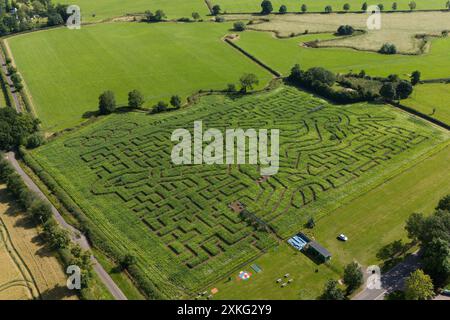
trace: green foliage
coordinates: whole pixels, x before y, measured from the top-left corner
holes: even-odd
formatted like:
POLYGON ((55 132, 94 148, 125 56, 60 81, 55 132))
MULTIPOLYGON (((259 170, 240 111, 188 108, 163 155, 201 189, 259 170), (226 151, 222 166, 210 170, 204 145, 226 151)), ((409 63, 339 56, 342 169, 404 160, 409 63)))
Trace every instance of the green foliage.
POLYGON ((345 267, 344 272, 343 280, 347 287, 347 292, 350 293, 357 289, 358 288, 363 284, 363 273, 358 263, 354 262, 352 262, 345 267))
POLYGON ((241 85, 241 92, 247 92, 247 90, 253 90, 254 87, 259 84, 259 81, 256 75, 251 73, 247 73, 247 74, 242 75, 239 81, 241 85))
POLYGON ((398 6, 396 2, 393 2, 392 6, 392 10, 395 11, 397 10, 398 6))
POLYGON ((213 6, 212 9, 212 13, 213 15, 217 15, 221 13, 221 9, 220 5, 217 5, 217 4, 213 6))
POLYGON ((302 4, 301 8, 301 12, 303 13, 307 12, 308 8, 306 4, 302 4))
POLYGON ((279 9, 279 13, 282 14, 283 14, 287 13, 287 9, 286 5, 281 5, 279 9))
POLYGON ((327 5, 324 10, 325 13, 331 13, 333 10, 331 5, 327 5))
POLYGON ((155 13, 148 11, 145 12, 146 20, 149 22, 160 22, 162 21, 167 17, 163 10, 158 9, 155 13))
POLYGON ((163 101, 159 101, 158 103, 154 105, 152 109, 152 113, 158 113, 162 112, 167 111, 168 107, 168 105, 167 103, 163 101))
POLYGON ((135 265, 137 261, 135 256, 131 254, 125 254, 121 259, 119 263, 120 268, 123 270, 127 269, 130 267, 135 265))
POLYGON ((201 17, 199 13, 197 12, 193 12, 192 15, 191 15, 194 20, 199 20, 201 17))
POLYGON ((355 31, 353 27, 349 25, 341 25, 337 30, 337 34, 341 36, 346 35, 352 35, 354 32, 355 31))
POLYGON ((22 144, 25 143, 27 138, 32 134, 38 131, 39 120, 33 118, 30 114, 26 113, 17 113, 14 109, 10 108, 0 108, 0 150, 9 150, 22 144))
POLYGON ((145 102, 143 94, 139 91, 138 90, 134 90, 128 93, 128 106, 136 109, 141 107, 144 103, 145 102))
POLYGON ((412 1, 408 3, 408 5, 411 11, 412 11, 417 8, 416 2, 412 1))
POLYGON ((272 1, 267 0, 263 0, 261 3, 261 13, 266 15, 271 13, 273 10, 273 6, 271 2, 272 1))
POLYGON ((402 80, 397 84, 396 89, 396 94, 398 99, 405 99, 409 97, 413 91, 413 88, 410 82, 402 80))
POLYGON ((396 54, 397 52, 396 46, 394 44, 388 43, 384 43, 386 44, 383 44, 379 51, 379 53, 384 54, 396 54))
POLYGON ((410 79, 411 83, 413 86, 419 83, 420 81, 421 75, 420 71, 414 71, 411 75, 410 79))
POLYGON ((447 209, 448 195, 440 200, 437 209, 433 215, 425 217, 421 214, 415 213, 408 218, 405 228, 408 233, 408 237, 415 241, 419 241, 423 251, 422 260, 425 272, 430 275, 436 285, 440 285, 446 282, 450 276, 450 211, 447 209))
POLYGON ((30 149, 32 149, 40 146, 45 143, 45 139, 44 135, 40 132, 35 132, 28 136, 26 140, 26 147, 30 149))
POLYGON ((99 110, 100 114, 105 115, 109 114, 115 111, 116 106, 116 102, 114 93, 110 90, 103 92, 99 97, 99 110))
POLYGON ((410 274, 410 275, 405 281, 405 298, 408 300, 428 300, 433 298, 434 296, 433 284, 430 277, 421 270, 419 269, 410 274))
POLYGON ((361 9, 362 11, 366 11, 368 7, 367 1, 366 3, 365 1, 362 5, 361 9))
POLYGON ((394 84, 391 82, 387 82, 383 84, 380 90, 380 95, 384 98, 388 100, 393 100, 396 96, 396 90, 394 84))
POLYGON ((436 210, 443 210, 450 211, 450 194, 445 196, 444 196, 439 202, 436 208, 436 210))
POLYGON ((321 300, 345 300, 345 296, 343 291, 339 287, 339 283, 335 280, 328 280, 326 284, 323 292, 321 296, 320 297, 321 300))
POLYGON ((247 28, 246 27, 245 23, 241 21, 238 21, 233 24, 233 27, 236 32, 237 31, 243 31, 247 28))
POLYGON ((345 11, 349 11, 350 9, 350 4, 346 3, 343 5, 343 10, 345 11))
POLYGON ((181 98, 177 95, 173 95, 171 98, 170 103, 174 108, 180 108, 182 104, 181 98))

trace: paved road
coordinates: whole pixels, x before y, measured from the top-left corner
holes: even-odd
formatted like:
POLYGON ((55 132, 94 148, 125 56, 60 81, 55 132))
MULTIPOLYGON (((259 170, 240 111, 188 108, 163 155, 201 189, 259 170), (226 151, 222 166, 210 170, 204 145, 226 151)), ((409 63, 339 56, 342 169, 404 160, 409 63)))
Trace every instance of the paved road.
MULTIPOLYGON (((52 212, 56 220, 60 226, 68 231, 73 241, 81 246, 85 250, 91 250, 90 244, 85 236, 79 231, 65 221, 61 214, 58 211, 50 202, 44 194, 27 174, 22 169, 17 161, 13 152, 8 152, 5 158, 9 161, 16 171, 21 177, 30 190, 37 194, 40 198, 49 203, 50 203, 52 212)), ((126 296, 123 293, 93 255, 91 255, 91 260, 93 265, 93 269, 112 295, 117 300, 127 300, 126 296)))
POLYGON ((406 258, 403 262, 399 264, 381 276, 381 289, 365 289, 356 295, 352 300, 383 300, 386 294, 399 290, 403 289, 404 283, 405 278, 409 276, 410 273, 414 271, 420 267, 419 255, 417 251, 415 253, 406 258))
POLYGON ((14 106, 18 112, 22 112, 22 107, 19 101, 18 94, 15 90, 15 88, 11 79, 8 75, 7 69, 6 62, 2 54, 0 54, 0 62, 3 72, 5 75, 7 80, 7 84, 6 85, 10 87, 5 89, 9 89, 12 95, 14 101, 10 102, 15 104, 14 105, 14 106))

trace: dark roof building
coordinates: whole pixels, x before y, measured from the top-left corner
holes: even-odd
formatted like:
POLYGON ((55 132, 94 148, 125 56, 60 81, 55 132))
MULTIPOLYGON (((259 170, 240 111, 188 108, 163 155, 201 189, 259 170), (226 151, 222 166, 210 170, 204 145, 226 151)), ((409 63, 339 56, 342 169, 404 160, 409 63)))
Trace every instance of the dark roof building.
POLYGON ((309 250, 314 252, 321 260, 326 261, 330 259, 331 259, 331 254, 328 250, 323 247, 318 243, 316 241, 312 241, 308 243, 308 248, 309 250))

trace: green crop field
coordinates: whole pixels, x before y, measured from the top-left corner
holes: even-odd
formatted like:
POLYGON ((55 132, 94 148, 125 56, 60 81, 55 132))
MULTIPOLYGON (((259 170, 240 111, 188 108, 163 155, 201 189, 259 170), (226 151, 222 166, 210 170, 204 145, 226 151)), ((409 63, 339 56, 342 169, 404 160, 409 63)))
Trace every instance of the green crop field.
POLYGON ((160 9, 164 11, 169 19, 184 17, 191 17, 192 12, 198 12, 204 19, 210 12, 204 0, 120 0, 58 0, 57 2, 64 4, 75 4, 79 6, 81 10, 83 22, 99 21, 111 18, 122 16, 126 14, 143 13, 148 10, 154 12, 160 9))
POLYGON ((431 116, 447 124, 450 124, 450 84, 424 84, 415 86, 413 93, 408 99, 402 101, 403 104, 407 106, 415 109, 423 113, 431 116))
POLYGON ((326 279, 341 279, 343 267, 354 260, 358 261, 364 268, 370 265, 383 263, 375 257, 379 249, 393 241, 401 239, 407 242, 404 222, 412 212, 421 212, 428 215, 433 212, 435 205, 450 189, 450 171, 446 169, 450 156, 450 145, 446 147, 396 176, 350 202, 343 205, 318 221, 316 227, 311 231, 317 240, 333 254, 330 268, 325 265, 316 265, 305 256, 292 248, 286 243, 272 249, 266 254, 241 269, 254 273, 249 281, 241 281, 236 276, 238 272, 210 286, 220 290, 214 298, 221 299, 314 299, 321 295, 326 279), (285 288, 276 283, 276 279, 281 278, 288 281, 282 276, 288 272, 294 281, 285 288), (336 240, 336 236, 343 233, 349 237, 349 241, 345 243, 336 240), (262 268, 262 273, 255 273, 250 266, 255 263, 262 268))
POLYGON ((145 96, 147 107, 160 100, 170 101, 171 95, 178 94, 184 98, 201 89, 225 89, 228 82, 237 83, 240 76, 244 73, 255 73, 260 80, 260 87, 264 86, 272 76, 261 68, 221 40, 222 36, 228 32, 231 24, 205 23, 165 23, 157 24, 135 23, 105 23, 84 27, 79 30, 69 30, 65 28, 22 35, 8 39, 16 63, 25 80, 44 128, 49 131, 55 131, 76 125, 82 121, 84 113, 97 110, 98 96, 105 90, 114 90, 118 104, 127 104, 127 93, 135 88, 142 91, 145 96))
MULTIPOLYGON (((278 12, 279 7, 283 4, 287 6, 289 12, 300 12, 301 4, 306 4, 309 12, 323 12, 326 5, 331 5, 334 11, 343 11, 343 5, 347 3, 351 6, 350 11, 357 11, 361 10, 362 5, 365 1, 370 5, 384 4, 385 10, 391 10, 393 1, 398 4, 398 10, 409 10, 408 4, 412 1, 408 0, 381 0, 372 2, 361 0, 271 0, 275 12, 278 12)), ((219 4, 223 10, 231 13, 234 12, 261 12, 261 0, 213 0, 212 4, 219 4)), ((445 9, 445 1, 439 0, 416 0, 417 9, 445 9)))
POLYGON ((384 55, 376 53, 337 48, 303 48, 300 43, 323 39, 324 35, 309 35, 285 39, 277 39, 269 32, 246 31, 241 34, 241 39, 235 42, 241 47, 276 70, 286 75, 295 63, 299 63, 303 69, 319 66, 337 72, 346 72, 350 71, 357 72, 364 70, 371 75, 386 76, 390 74, 397 74, 405 78, 415 70, 421 71, 423 79, 446 78, 450 76, 450 66, 448 55, 450 48, 450 38, 433 40, 430 52, 422 55, 384 55), (282 58, 279 53, 283 53, 282 58))
POLYGON ((281 87, 271 92, 234 100, 221 96, 207 96, 192 108, 155 116, 138 113, 117 114, 103 119, 94 124, 59 138, 30 153, 43 169, 49 172, 120 252, 135 254, 138 258, 138 265, 158 288, 168 297, 177 297, 194 292, 214 280, 224 276, 242 264, 262 254, 263 250, 274 246, 277 240, 272 233, 253 229, 227 206, 238 199, 251 212, 268 224, 279 237, 285 238, 301 230, 310 215, 320 219, 350 200, 410 166, 449 138, 449 134, 407 114, 383 105, 359 104, 348 106, 335 106, 292 88, 281 87), (175 128, 192 129, 194 121, 202 119, 205 128, 264 128, 280 130, 280 172, 262 181, 257 166, 196 165, 176 166, 171 163, 170 155, 174 143, 169 140, 175 128))

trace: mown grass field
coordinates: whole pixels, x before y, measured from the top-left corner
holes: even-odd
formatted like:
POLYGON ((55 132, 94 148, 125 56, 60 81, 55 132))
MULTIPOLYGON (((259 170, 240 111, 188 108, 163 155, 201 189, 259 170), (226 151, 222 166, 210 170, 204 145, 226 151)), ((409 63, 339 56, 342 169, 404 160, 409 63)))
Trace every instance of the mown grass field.
POLYGON ((232 101, 222 96, 204 97, 197 106, 176 112, 154 116, 132 113, 110 116, 76 132, 63 136, 32 152, 33 158, 50 173, 119 251, 135 254, 138 258, 138 265, 165 295, 172 298, 194 293, 204 285, 231 272, 234 268, 262 254, 263 250, 272 247, 277 242, 272 234, 254 230, 227 206, 232 202, 238 200, 273 228, 279 237, 285 238, 303 229, 303 225, 310 216, 322 217, 408 166, 449 138, 448 134, 406 114, 382 105, 357 104, 350 106, 335 106, 292 88, 281 87, 273 91, 232 101), (203 119, 205 128, 276 128, 281 130, 280 172, 264 182, 257 182, 260 177, 258 168, 250 165, 230 166, 223 165, 205 166, 173 166, 169 155, 174 144, 170 141, 171 132, 176 128, 192 129, 193 121, 203 119))
MULTIPOLYGON (((283 4, 287 6, 289 12, 300 12, 301 6, 302 4, 306 4, 309 12, 323 12, 326 5, 331 5, 334 11, 343 11, 343 5, 347 3, 351 6, 350 11, 360 11, 364 0, 271 0, 275 12, 278 12, 279 8, 283 4)), ((261 12, 261 0, 217 0, 211 2, 214 4, 219 4, 224 11, 231 12, 261 12)), ((439 0, 416 0, 417 9, 445 9, 445 1, 439 0)), ((400 0, 396 1, 392 0, 380 0, 372 3, 368 0, 368 4, 383 4, 386 11, 387 10, 391 10, 393 1, 398 3, 398 10, 409 10, 409 0, 400 0)))
POLYGON ((411 213, 416 212, 431 214, 440 198, 448 194, 450 187, 450 175, 447 166, 450 155, 450 145, 444 148, 398 175, 332 212, 320 219, 312 233, 318 241, 332 253, 331 268, 324 265, 317 266, 304 255, 297 252, 287 244, 282 244, 250 264, 241 268, 252 273, 252 277, 247 281, 237 280, 238 270, 228 277, 211 285, 208 289, 216 287, 219 291, 215 299, 314 299, 321 294, 326 280, 342 278, 343 266, 355 260, 365 267, 383 262, 376 258, 376 254, 383 246, 400 239, 407 243, 406 233, 404 229, 404 222, 411 213), (284 289, 274 281, 279 278, 287 280, 281 276, 287 273, 295 280, 284 289), (345 243, 338 241, 335 236, 343 232, 349 237, 349 241, 345 243), (254 262, 264 270, 260 273, 255 273, 250 267, 254 262))
POLYGON ((386 76, 390 74, 397 74, 402 77, 408 77, 415 69, 420 71, 423 79, 446 78, 450 76, 450 66, 448 58, 448 53, 450 49, 450 38, 445 38, 433 40, 429 52, 422 55, 384 55, 372 52, 368 52, 339 48, 306 48, 301 46, 302 42, 312 41, 316 38, 320 40, 324 36, 316 35, 308 35, 285 39, 274 38, 272 33, 266 32, 247 31, 240 34, 241 38, 236 43, 245 50, 284 75, 288 75, 293 65, 297 63, 304 69, 320 66, 336 72, 357 72, 364 70, 371 75, 386 76), (283 56, 279 55, 282 51, 283 56))
POLYGON ((160 100, 169 101, 172 95, 177 94, 184 98, 201 89, 225 89, 228 83, 237 83, 240 76, 245 73, 255 73, 260 80, 260 88, 271 79, 271 75, 221 40, 232 24, 203 23, 180 24, 172 23, 150 24, 142 23, 107 23, 83 27, 80 31, 63 28, 49 31, 26 34, 8 39, 15 61, 27 84, 38 115, 45 130, 55 131, 76 125, 82 121, 84 113, 97 111, 98 97, 105 90, 115 91, 117 102, 122 105, 127 103, 127 93, 136 88, 145 94, 146 105, 150 106, 160 100))
POLYGON ((447 124, 450 124, 450 84, 423 84, 415 86, 413 93, 408 99, 402 101, 402 104, 415 109, 423 113, 439 120, 447 124))
POLYGON ((204 18, 210 13, 208 8, 203 0, 125 0, 94 0, 58 0, 59 3, 68 4, 75 4, 79 6, 81 10, 83 22, 91 22, 100 21, 129 14, 138 13, 143 13, 148 10, 154 12, 160 9, 164 11, 169 19, 184 17, 191 17, 192 12, 197 12, 204 18))

